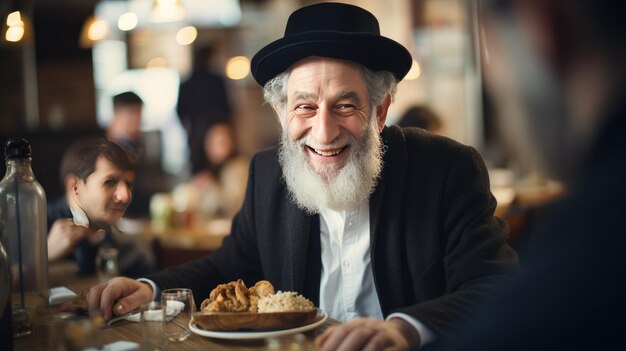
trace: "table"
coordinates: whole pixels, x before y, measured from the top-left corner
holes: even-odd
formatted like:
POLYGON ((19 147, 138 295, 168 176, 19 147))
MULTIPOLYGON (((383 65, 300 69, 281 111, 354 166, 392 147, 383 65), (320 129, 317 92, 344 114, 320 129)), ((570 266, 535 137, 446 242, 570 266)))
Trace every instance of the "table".
MULTIPOLYGON (((86 317, 71 321, 49 323, 51 316, 59 316, 61 312, 57 308, 51 307, 41 313, 39 317, 33 318, 33 331, 31 335, 14 340, 15 350, 37 351, 42 350, 74 350, 67 346, 58 347, 53 345, 67 343, 66 334, 77 336, 84 332, 86 336, 90 346, 102 347, 104 345, 123 340, 135 342, 139 344, 144 343, 140 324, 126 321, 119 322, 108 328, 97 328, 91 327, 86 317)), ((185 350, 238 350, 242 351, 247 350, 316 350, 313 342, 316 336, 330 326, 339 322, 329 319, 321 326, 314 330, 273 340, 227 340, 213 339, 193 334, 185 341, 178 343, 171 343, 167 346, 169 351, 185 350), (292 344, 296 344, 295 348, 292 344)), ((78 277, 72 274, 73 267, 69 261, 51 265, 49 271, 51 286, 63 285, 78 293, 98 283, 96 276, 78 277)))
MULTIPOLYGON (((33 334, 15 340, 15 350, 37 351, 42 350, 75 350, 70 346, 58 346, 52 345, 63 345, 64 333, 76 336, 81 334, 75 330, 83 331, 87 336, 88 342, 83 346, 100 348, 107 344, 123 340, 143 344, 143 339, 141 327, 139 323, 123 321, 118 323, 111 327, 96 330, 93 328, 81 326, 78 322, 69 322, 76 325, 66 324, 61 326, 49 325, 33 325, 33 334)), ((278 339, 240 340, 227 340, 213 339, 193 334, 186 340, 182 342, 168 344, 168 351, 187 350, 224 350, 239 351, 270 350, 316 350, 313 339, 329 326, 337 322, 327 320, 325 324, 314 330, 300 334, 282 337, 278 339), (293 343, 297 347, 291 347, 293 343)), ((76 349, 83 349, 82 346, 76 349)))

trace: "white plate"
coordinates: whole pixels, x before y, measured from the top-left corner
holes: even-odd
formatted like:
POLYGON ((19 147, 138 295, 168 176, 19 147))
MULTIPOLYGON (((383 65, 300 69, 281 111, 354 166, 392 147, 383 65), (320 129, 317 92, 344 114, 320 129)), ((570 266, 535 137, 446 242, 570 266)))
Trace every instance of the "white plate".
POLYGON ((281 330, 265 331, 212 331, 206 330, 196 325, 190 321, 189 326, 190 330, 194 333, 202 336, 223 339, 233 339, 237 340, 252 339, 257 339, 283 336, 303 332, 314 329, 324 323, 327 319, 327 315, 324 311, 319 310, 323 317, 319 320, 310 324, 295 328, 281 330))

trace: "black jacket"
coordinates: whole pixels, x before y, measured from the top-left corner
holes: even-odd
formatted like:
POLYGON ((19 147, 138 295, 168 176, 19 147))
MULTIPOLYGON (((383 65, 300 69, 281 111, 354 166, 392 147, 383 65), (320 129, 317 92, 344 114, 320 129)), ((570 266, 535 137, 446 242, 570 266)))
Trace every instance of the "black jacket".
MULTIPOLYGON (((371 259, 377 293, 385 316, 394 311, 406 312, 429 326, 437 333, 445 333, 462 321, 468 310, 504 273, 517 268, 517 255, 505 242, 508 226, 493 215, 496 203, 490 192, 487 172, 481 159, 475 150, 448 139, 416 129, 389 127, 381 133, 386 147, 383 171, 378 185, 370 200, 371 259)), ((222 247, 211 256, 149 277, 162 288, 185 286, 193 289, 198 305, 217 284, 241 278, 249 285, 266 278, 278 289, 302 292, 317 304, 320 278, 319 217, 307 215, 293 203, 285 186, 275 149, 258 153, 252 160, 246 197, 242 208, 234 220, 231 235, 225 239, 222 247)))

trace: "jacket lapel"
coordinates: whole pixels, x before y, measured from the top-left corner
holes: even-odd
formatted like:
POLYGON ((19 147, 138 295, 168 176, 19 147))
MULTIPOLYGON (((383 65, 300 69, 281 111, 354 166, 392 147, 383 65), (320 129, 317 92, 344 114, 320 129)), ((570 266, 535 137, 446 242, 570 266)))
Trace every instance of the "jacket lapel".
POLYGON ((384 166, 377 186, 370 199, 370 228, 371 254, 373 259, 375 255, 376 241, 381 231, 381 216, 385 216, 387 222, 393 221, 393 216, 400 213, 401 202, 399 198, 392 197, 390 194, 400 194, 406 180, 404 169, 406 168, 407 158, 403 135, 401 131, 397 128, 393 128, 385 127, 381 135, 387 151, 384 156, 384 166), (389 195, 385 198, 385 194, 389 195))
MULTIPOLYGON (((286 216, 290 219, 287 224, 288 240, 287 244, 288 248, 289 262, 286 263, 285 269, 289 271, 289 283, 291 290, 300 292, 304 291, 307 272, 307 263, 310 237, 311 237, 311 217, 294 205, 287 207, 291 213, 286 216)), ((318 229, 318 237, 319 235, 319 227, 318 229)))
POLYGON ((389 249, 388 235, 397 235, 400 231, 400 218, 402 214, 402 195, 406 177, 407 157, 403 134, 398 127, 385 127, 381 135, 387 151, 384 156, 384 164, 378 185, 370 199, 370 251, 372 269, 375 283, 383 314, 387 315, 390 309, 390 304, 394 301, 399 301, 403 300, 400 274, 391 276, 385 273, 392 271, 400 273, 402 269, 399 257, 389 257, 388 253, 389 249), (394 286, 394 289, 382 289, 386 286, 394 286))

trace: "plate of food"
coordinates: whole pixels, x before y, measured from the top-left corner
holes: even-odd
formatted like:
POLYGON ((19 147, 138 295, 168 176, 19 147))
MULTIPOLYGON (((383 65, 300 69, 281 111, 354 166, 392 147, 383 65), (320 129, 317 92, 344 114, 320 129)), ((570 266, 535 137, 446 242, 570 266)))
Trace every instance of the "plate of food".
POLYGON ((311 330, 322 324, 327 319, 327 315, 309 300, 295 292, 275 292, 273 286, 267 281, 261 281, 248 289, 240 278, 239 280, 225 284, 218 285, 211 293, 209 297, 202 302, 200 311, 195 313, 189 325, 192 332, 203 336, 228 339, 248 339, 274 337, 311 330))

